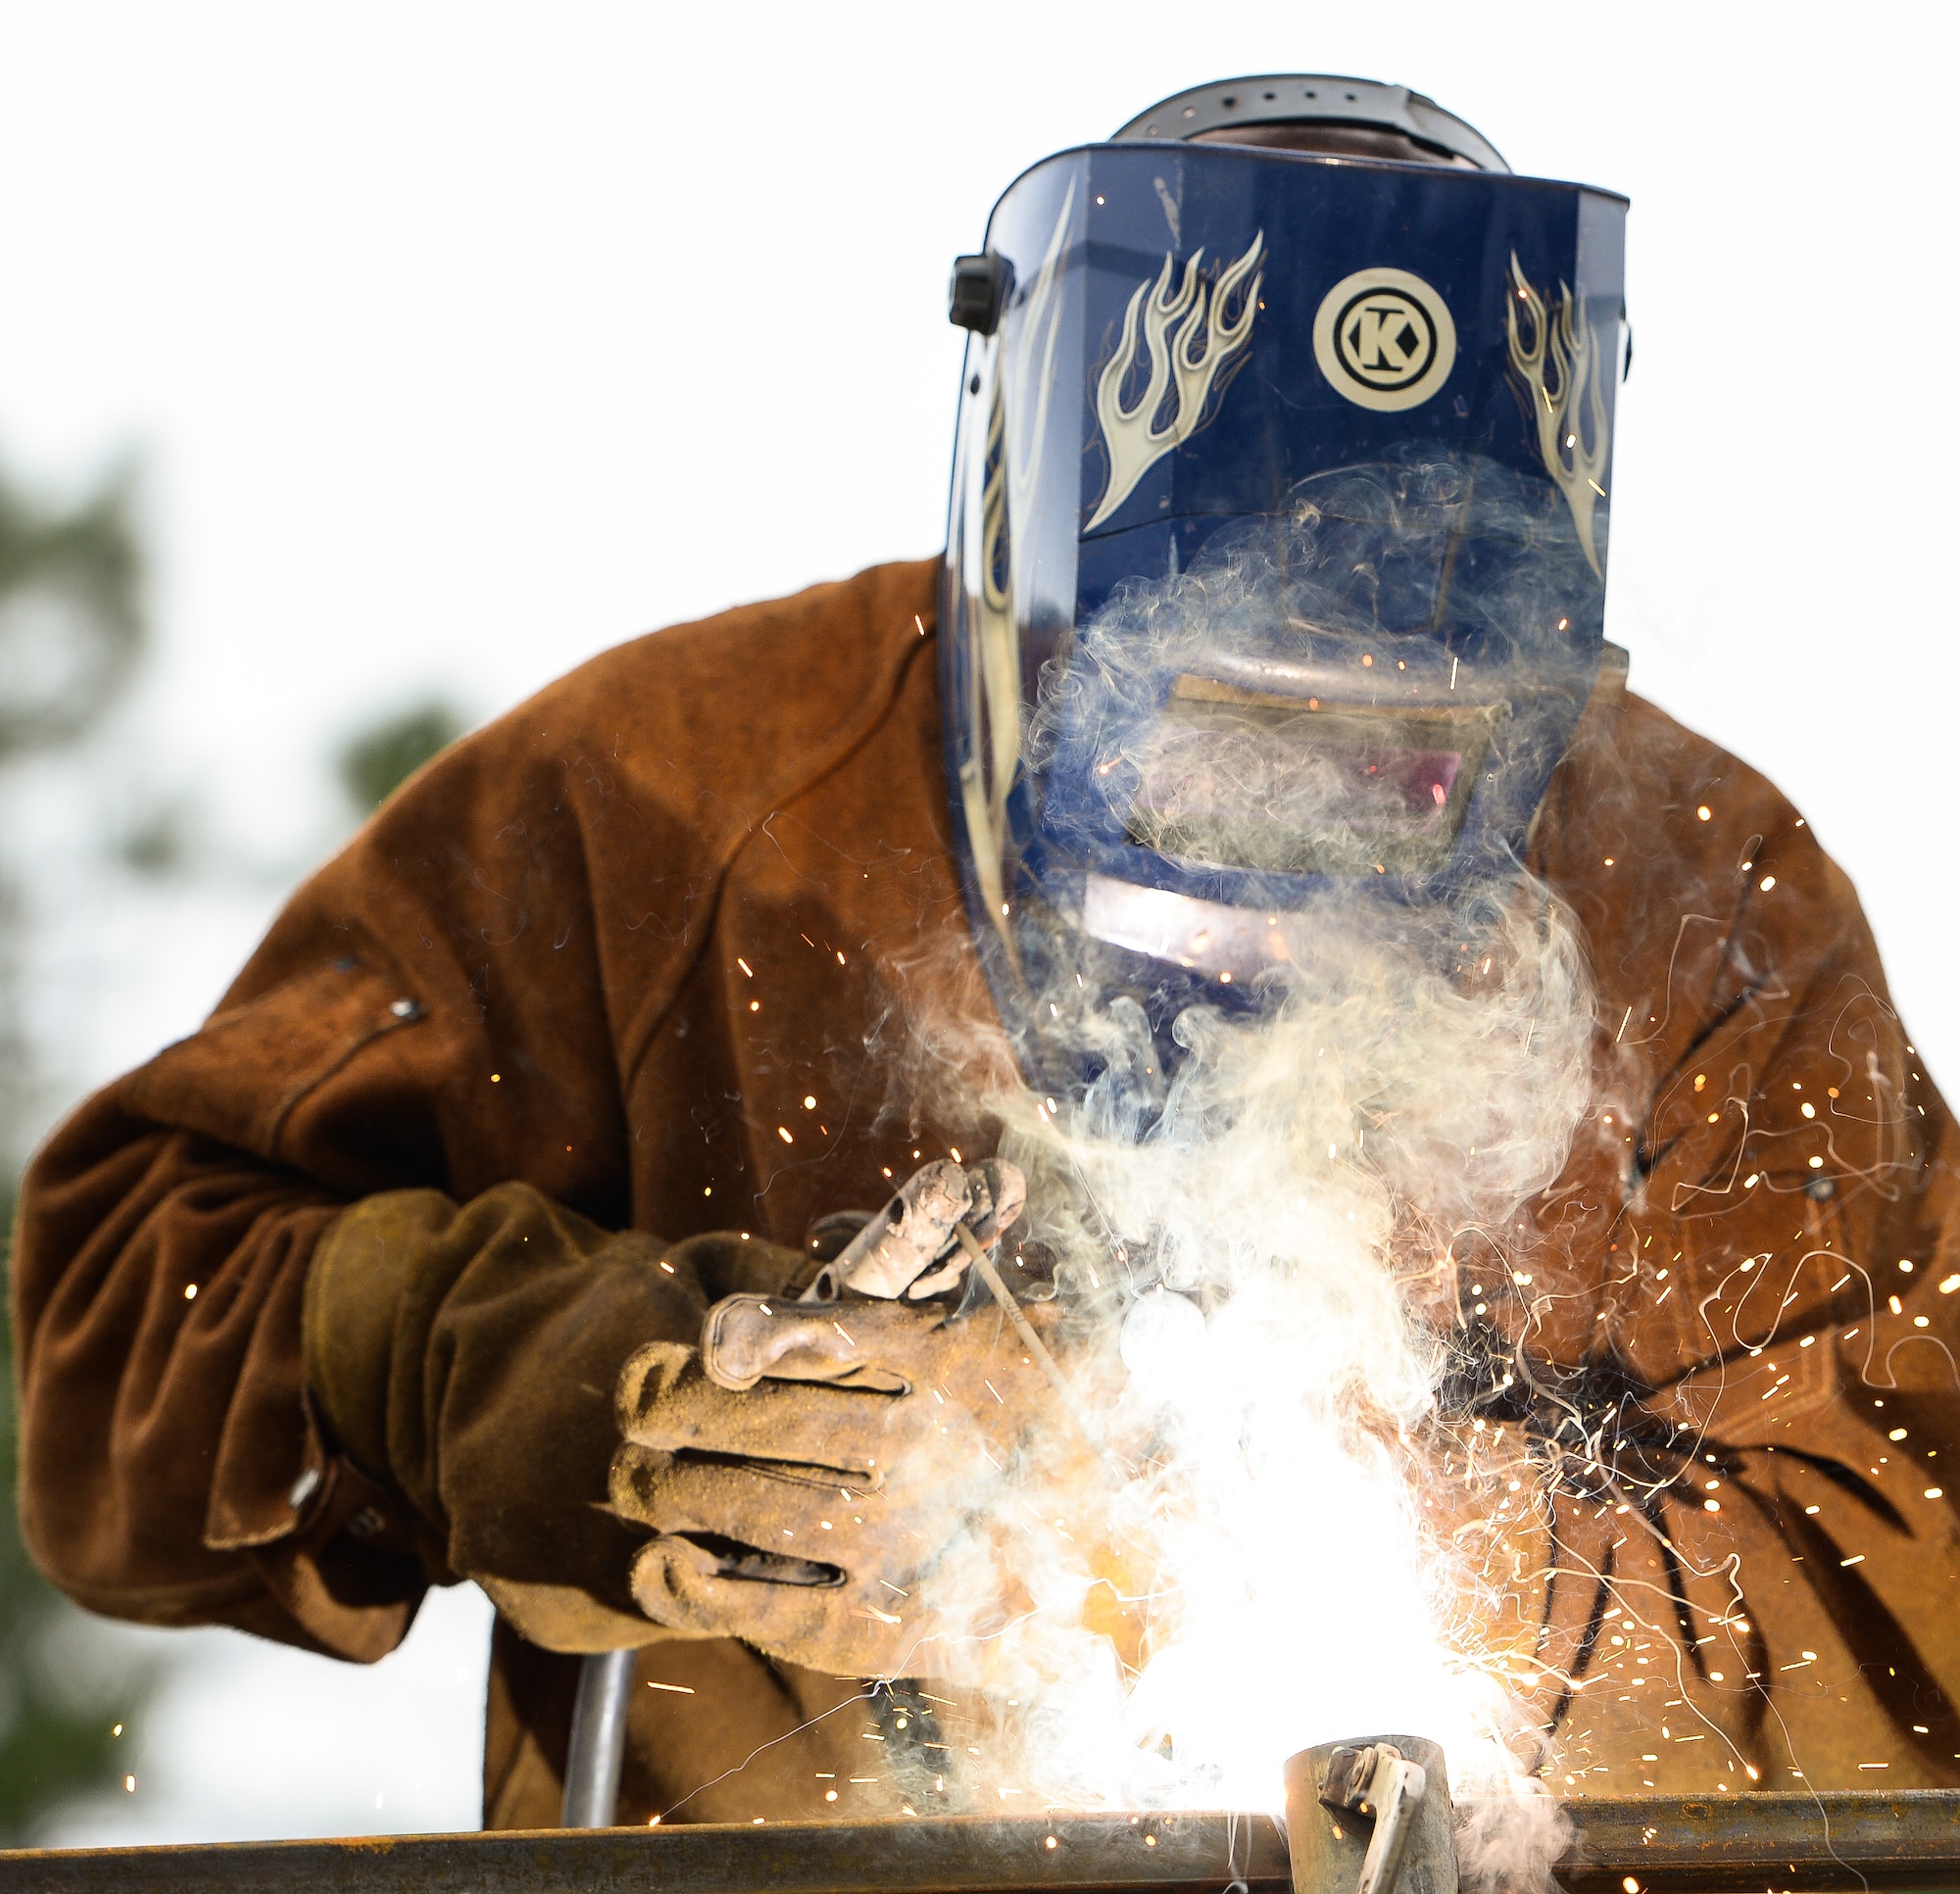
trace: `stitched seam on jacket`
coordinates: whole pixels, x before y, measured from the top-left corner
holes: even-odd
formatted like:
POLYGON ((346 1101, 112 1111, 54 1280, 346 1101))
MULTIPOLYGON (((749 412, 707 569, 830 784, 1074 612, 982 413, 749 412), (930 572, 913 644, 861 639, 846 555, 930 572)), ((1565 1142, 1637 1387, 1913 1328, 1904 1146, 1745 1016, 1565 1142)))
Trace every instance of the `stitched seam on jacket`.
POLYGON ((274 1161, 291 1162, 279 1149, 286 1123, 292 1113, 305 1098, 347 1066, 356 1056, 373 1044, 379 1038, 422 1024, 429 1015, 424 1011, 404 1019, 385 1019, 344 1047, 336 1057, 306 1074, 276 1104, 270 1113, 265 1137, 265 1149, 274 1161))
MULTIPOLYGON (((624 1055, 620 1061, 622 1100, 629 1096, 658 1032, 686 981, 704 957, 727 878, 742 852, 761 831, 761 824, 751 822, 723 838, 717 845, 705 880, 708 890, 699 944, 687 955, 676 958, 662 987, 649 994, 642 1005, 639 1021, 625 1035, 624 1055)), ((922 639, 915 635, 901 646, 866 717, 800 772, 790 775, 758 801, 771 813, 808 792, 851 759, 887 723, 919 652, 937 649, 937 623, 922 639)))

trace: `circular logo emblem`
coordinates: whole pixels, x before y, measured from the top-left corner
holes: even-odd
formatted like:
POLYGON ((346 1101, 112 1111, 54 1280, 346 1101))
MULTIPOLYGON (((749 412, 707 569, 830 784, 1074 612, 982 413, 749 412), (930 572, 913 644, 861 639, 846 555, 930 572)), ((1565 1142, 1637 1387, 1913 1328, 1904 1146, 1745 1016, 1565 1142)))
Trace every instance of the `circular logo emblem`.
POLYGON ((1335 285, 1322 301, 1315 319, 1313 337, 1316 360, 1327 380, 1349 401, 1374 411, 1395 412, 1418 406, 1440 390, 1453 366, 1456 349, 1455 326, 1446 302, 1431 285, 1408 271, 1380 267, 1355 272, 1335 285))

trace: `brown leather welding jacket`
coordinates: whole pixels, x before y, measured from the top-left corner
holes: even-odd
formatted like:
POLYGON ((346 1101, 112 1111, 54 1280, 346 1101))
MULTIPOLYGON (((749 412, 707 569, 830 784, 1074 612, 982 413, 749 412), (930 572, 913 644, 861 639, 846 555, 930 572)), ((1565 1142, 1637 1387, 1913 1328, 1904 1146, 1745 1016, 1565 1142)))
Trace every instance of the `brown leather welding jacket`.
MULTIPOLYGON (((985 1007, 949 841, 936 674, 935 563, 919 561, 658 634, 608 653, 434 761, 295 897, 205 1028, 81 1105, 41 1150, 26 1181, 15 1272, 25 1532, 45 1572, 90 1609, 156 1624, 220 1624, 364 1662, 402 1639, 425 1587, 471 1566, 462 1516, 522 1486, 530 1442, 561 1498, 603 1534, 605 1364, 527 1355, 609 1231, 652 1233, 622 1293, 630 1322, 686 1336, 743 1238, 799 1249, 814 1217, 866 1205, 962 1128, 918 1117, 890 1078, 894 1028, 936 1009, 985 1007), (365 1475, 312 1418, 302 1373, 302 1295, 319 1236, 352 1200, 418 1187, 451 1246, 503 1242, 502 1287, 443 1361, 391 1370, 427 1409, 365 1475), (709 1231, 729 1233, 675 1276, 645 1261, 709 1231)), ((1577 1681, 1538 1688, 1566 1736, 1562 1793, 1960 1783, 1955 1341, 1960 1341, 1953 1123, 1904 1037, 1853 891, 1787 801, 1757 774, 1631 695, 1594 704, 1549 788, 1531 865, 1580 917, 1599 994, 1595 1104, 1561 1178, 1533 1203, 1487 1295, 1556 1378, 1538 1430, 1583 1468, 1607 1436, 1651 1437, 1620 1484, 1573 1480, 1543 1556, 1527 1646, 1577 1681)), ((622 1821, 890 1813, 853 1685, 772 1662, 737 1642, 663 1638, 641 1652, 633 1708, 622 1821)), ((484 1819, 503 1826, 555 1824, 576 1664, 500 1627, 493 1642, 484 1819)))

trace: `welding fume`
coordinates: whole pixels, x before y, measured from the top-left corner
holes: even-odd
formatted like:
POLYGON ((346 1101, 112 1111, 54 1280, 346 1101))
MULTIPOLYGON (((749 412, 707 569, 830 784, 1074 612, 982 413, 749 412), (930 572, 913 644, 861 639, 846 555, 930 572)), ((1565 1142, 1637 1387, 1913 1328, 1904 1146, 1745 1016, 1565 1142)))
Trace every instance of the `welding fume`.
POLYGON ((1953 1448, 1960 1273, 1949 1117, 1897 1020, 1852 890, 1773 785, 1640 698, 1605 626, 1616 409, 1630 362, 1620 196, 1514 173, 1485 136, 1421 94, 1367 80, 1283 73, 1196 86, 1014 179, 950 284, 963 351, 947 552, 620 646, 438 758, 298 896, 206 1027, 86 1104, 34 1161, 16 1254, 26 1529, 43 1569, 88 1605, 164 1623, 220 1622, 368 1662, 400 1642, 428 1584, 473 1580, 496 1603, 483 1817, 488 1827, 1284 1806, 1301 1894, 1545 1887, 1575 1795, 1960 1784, 1960 1647, 1946 1617, 1960 1545, 1938 1466, 1953 1448))

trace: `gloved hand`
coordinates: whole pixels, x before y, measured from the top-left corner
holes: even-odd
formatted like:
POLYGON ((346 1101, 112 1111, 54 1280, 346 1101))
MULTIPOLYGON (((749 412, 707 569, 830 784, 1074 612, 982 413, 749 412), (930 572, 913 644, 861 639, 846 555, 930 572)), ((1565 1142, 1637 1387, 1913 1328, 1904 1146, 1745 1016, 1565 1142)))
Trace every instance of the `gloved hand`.
POLYGON ((504 1183, 461 1207, 431 1190, 382 1193, 360 1200, 331 1224, 312 1258, 304 1321, 309 1404, 334 1452, 395 1498, 385 1510, 386 1540, 361 1542, 367 1558, 406 1533, 432 1574, 473 1578, 526 1639, 556 1651, 594 1651, 658 1640, 665 1633, 638 1611, 627 1578, 639 1534, 607 1509, 608 1470, 619 1440, 613 1401, 623 1363, 654 1336, 685 1348, 720 1296, 775 1290, 808 1274, 799 1251, 721 1234, 669 1245, 639 1232, 608 1233, 522 1184, 504 1183))
MULTIPOLYGON (((737 1636, 791 1662, 851 1675, 899 1675, 936 1628, 928 1596, 936 1566, 992 1498, 1029 1430, 1058 1408, 1045 1374, 1003 1310, 989 1301, 960 1318, 940 1307, 857 1299, 812 1306, 741 1293, 710 1310, 699 1349, 655 1341, 632 1356, 620 1380, 619 1414, 624 1442, 613 1460, 610 1497, 618 1516, 655 1529, 632 1567, 633 1597, 656 1623, 693 1634, 737 1636)), ((1040 1335, 1054 1333, 1052 1305, 1023 1311, 1040 1335)))

